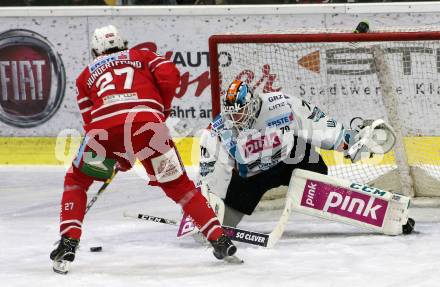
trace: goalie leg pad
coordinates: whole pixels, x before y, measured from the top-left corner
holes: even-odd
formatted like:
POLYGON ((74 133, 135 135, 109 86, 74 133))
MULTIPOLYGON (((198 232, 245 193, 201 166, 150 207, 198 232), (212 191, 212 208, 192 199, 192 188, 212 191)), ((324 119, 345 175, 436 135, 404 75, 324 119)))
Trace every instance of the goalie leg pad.
POLYGON ((294 171, 293 188, 293 209, 301 213, 336 221, 353 225, 389 235, 397 235, 402 233, 402 226, 408 221, 408 208, 410 200, 408 197, 360 184, 308 171, 298 169, 294 171))
POLYGON ((202 183, 200 187, 202 195, 206 198, 211 207, 214 211, 221 224, 223 224, 223 222, 225 214, 225 205, 223 200, 217 195, 211 192, 209 192, 209 189, 206 184, 202 183))
MULTIPOLYGON (((201 193, 206 200, 214 211, 221 225, 222 224, 225 212, 225 206, 223 200, 215 194, 209 192, 207 186, 203 183, 200 189, 201 189, 201 193)), ((182 238, 190 235, 197 236, 198 230, 192 218, 188 213, 184 212, 178 231, 177 236, 178 238, 182 238)), ((195 240, 198 241, 200 240, 195 240)))

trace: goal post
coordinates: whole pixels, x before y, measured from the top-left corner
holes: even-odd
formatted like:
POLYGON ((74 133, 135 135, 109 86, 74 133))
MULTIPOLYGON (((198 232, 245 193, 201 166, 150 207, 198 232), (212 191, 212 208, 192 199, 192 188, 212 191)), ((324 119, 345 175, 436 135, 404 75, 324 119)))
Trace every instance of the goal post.
MULTIPOLYGON (((254 44, 297 43, 332 43, 343 42, 348 43, 386 41, 419 41, 440 40, 440 30, 435 32, 430 31, 414 32, 391 32, 349 33, 345 32, 339 33, 321 33, 311 34, 307 33, 289 34, 235 34, 213 35, 209 38, 210 70, 213 116, 217 115, 220 111, 220 94, 223 88, 220 81, 221 70, 219 64, 219 57, 223 56, 227 57, 231 56, 218 48, 219 46, 231 44, 231 46, 236 45, 254 44)), ((221 64, 226 66, 227 62, 221 64)))
POLYGON ((346 31, 300 30, 289 33, 262 33, 213 35, 209 40, 212 106, 214 116, 220 112, 220 98, 232 80, 239 79, 251 85, 257 93, 279 91, 298 96, 316 104, 331 116, 341 122, 347 127, 352 118, 357 117, 368 119, 383 118, 391 124, 396 131, 398 139, 394 150, 385 156, 377 157, 354 164, 342 158, 340 153, 328 151, 319 151, 329 167, 329 174, 361 183, 365 183, 407 195, 419 197, 440 197, 440 103, 440 30, 428 28, 411 30, 387 28, 377 32, 359 34, 346 31))

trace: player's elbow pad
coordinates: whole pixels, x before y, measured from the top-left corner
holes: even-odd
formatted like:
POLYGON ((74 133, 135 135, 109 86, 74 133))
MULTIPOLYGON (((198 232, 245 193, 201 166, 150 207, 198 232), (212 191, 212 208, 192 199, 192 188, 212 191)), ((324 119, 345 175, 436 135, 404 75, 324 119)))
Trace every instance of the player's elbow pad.
POLYGON ((157 68, 157 69, 154 74, 157 82, 159 86, 165 86, 174 87, 174 89, 178 87, 180 83, 180 73, 178 69, 173 65, 175 64, 167 63, 157 68))

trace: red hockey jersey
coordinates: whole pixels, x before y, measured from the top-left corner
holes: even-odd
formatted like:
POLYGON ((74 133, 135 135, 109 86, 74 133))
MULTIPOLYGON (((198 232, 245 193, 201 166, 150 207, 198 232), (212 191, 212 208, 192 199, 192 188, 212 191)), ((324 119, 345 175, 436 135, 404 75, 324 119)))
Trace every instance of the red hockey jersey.
POLYGON ((83 70, 76 81, 77 91, 77 100, 84 122, 84 127, 86 131, 99 128, 106 129, 124 124, 129 113, 136 113, 133 122, 142 122, 149 121, 153 122, 164 121, 170 112, 172 100, 176 93, 176 89, 180 82, 180 75, 175 65, 170 61, 150 51, 130 49, 116 53, 102 56, 97 58, 83 70))

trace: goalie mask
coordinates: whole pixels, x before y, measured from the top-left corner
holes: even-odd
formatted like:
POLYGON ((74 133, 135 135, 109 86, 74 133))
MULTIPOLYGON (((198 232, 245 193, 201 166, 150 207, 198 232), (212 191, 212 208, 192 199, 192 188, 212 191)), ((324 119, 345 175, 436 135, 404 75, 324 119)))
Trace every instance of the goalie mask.
POLYGON ((222 114, 225 120, 230 122, 233 126, 239 130, 250 129, 253 125, 256 119, 257 113, 260 107, 260 101, 258 97, 254 95, 252 89, 248 85, 243 82, 238 80, 234 80, 230 85, 224 98, 222 102, 222 114))
POLYGON ((109 53, 112 53, 127 49, 127 41, 123 40, 117 28, 111 25, 100 28, 97 28, 94 32, 91 41, 91 46, 94 57, 109 53))

